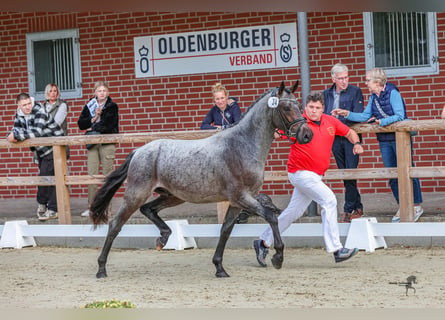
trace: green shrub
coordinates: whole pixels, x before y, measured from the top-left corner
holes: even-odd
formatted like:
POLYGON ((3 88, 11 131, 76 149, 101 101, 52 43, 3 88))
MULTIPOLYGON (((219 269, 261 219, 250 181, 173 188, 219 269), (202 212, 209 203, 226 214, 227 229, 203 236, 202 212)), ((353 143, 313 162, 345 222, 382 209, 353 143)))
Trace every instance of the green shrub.
POLYGON ((91 303, 86 304, 83 308, 136 308, 136 305, 129 301, 121 301, 114 299, 110 300, 100 301, 95 301, 91 303))

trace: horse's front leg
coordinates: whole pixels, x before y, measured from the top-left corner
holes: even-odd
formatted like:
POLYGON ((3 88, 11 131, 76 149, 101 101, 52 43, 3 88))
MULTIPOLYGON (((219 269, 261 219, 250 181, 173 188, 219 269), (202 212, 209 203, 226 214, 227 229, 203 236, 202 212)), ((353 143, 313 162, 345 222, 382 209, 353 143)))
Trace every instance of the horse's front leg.
POLYGON ((274 246, 276 250, 276 253, 272 259, 272 263, 275 268, 279 269, 282 267, 284 246, 279 230, 278 225, 278 221, 277 216, 281 214, 282 210, 275 206, 271 199, 267 194, 259 193, 255 198, 261 205, 264 209, 263 214, 264 214, 263 218, 270 224, 274 237, 274 246))
POLYGON ((231 206, 229 206, 223 223, 220 232, 220 237, 212 261, 216 268, 216 274, 215 272, 216 277, 220 278, 225 277, 230 277, 228 273, 224 269, 222 263, 224 250, 227 242, 229 238, 235 224, 236 219, 239 213, 239 209, 231 206))
POLYGON ((278 226, 278 221, 277 217, 274 212, 268 208, 265 208, 265 214, 264 218, 269 224, 272 230, 274 238, 274 247, 276 252, 271 260, 272 264, 276 269, 280 269, 282 266, 284 258, 284 244, 281 237, 278 226))

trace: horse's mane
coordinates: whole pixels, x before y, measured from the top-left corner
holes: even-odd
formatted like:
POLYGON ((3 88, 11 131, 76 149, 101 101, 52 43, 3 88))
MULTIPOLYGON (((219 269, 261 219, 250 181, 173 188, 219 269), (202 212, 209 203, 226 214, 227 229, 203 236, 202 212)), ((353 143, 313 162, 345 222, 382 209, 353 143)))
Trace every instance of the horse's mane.
MULTIPOLYGON (((239 120, 236 122, 227 126, 226 127, 226 128, 230 128, 237 125, 245 116, 258 102, 260 100, 265 96, 271 92, 273 90, 277 89, 278 87, 274 88, 272 88, 267 91, 257 98, 246 110, 241 116, 239 120)), ((284 88, 285 91, 290 94, 291 93, 289 89, 288 88, 284 88)))

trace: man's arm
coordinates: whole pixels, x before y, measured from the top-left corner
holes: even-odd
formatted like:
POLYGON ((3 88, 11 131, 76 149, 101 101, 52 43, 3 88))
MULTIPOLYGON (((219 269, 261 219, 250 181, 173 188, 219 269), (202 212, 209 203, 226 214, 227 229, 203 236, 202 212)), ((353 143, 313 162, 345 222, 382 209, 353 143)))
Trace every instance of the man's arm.
POLYGON ((353 130, 351 128, 345 136, 354 146, 353 151, 354 154, 359 154, 363 153, 363 148, 360 142, 360 140, 358 134, 353 130))

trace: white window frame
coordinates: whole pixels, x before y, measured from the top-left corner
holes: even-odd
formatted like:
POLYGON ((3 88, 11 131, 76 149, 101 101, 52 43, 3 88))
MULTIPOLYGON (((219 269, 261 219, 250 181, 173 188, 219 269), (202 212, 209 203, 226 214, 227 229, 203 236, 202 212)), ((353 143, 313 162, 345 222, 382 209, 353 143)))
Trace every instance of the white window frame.
POLYGON ((73 52, 72 50, 74 68, 73 72, 75 81, 75 87, 70 90, 65 90, 61 89, 61 98, 65 99, 76 98, 82 98, 82 92, 81 70, 80 53, 79 33, 78 29, 66 29, 64 30, 60 30, 44 32, 30 33, 26 35, 27 52, 28 74, 29 94, 39 100, 45 100, 44 92, 36 92, 35 77, 34 45, 34 42, 39 41, 53 40, 69 38, 73 38, 73 52))
MULTIPOLYGON (((397 68, 384 68, 387 75, 390 76, 411 76, 439 74, 437 28, 436 13, 428 11, 427 16, 429 59, 429 66, 421 66, 417 67, 413 66, 397 68)), ((374 38, 373 25, 372 12, 363 12, 364 26, 365 54, 366 71, 375 67, 374 44, 374 38)))

